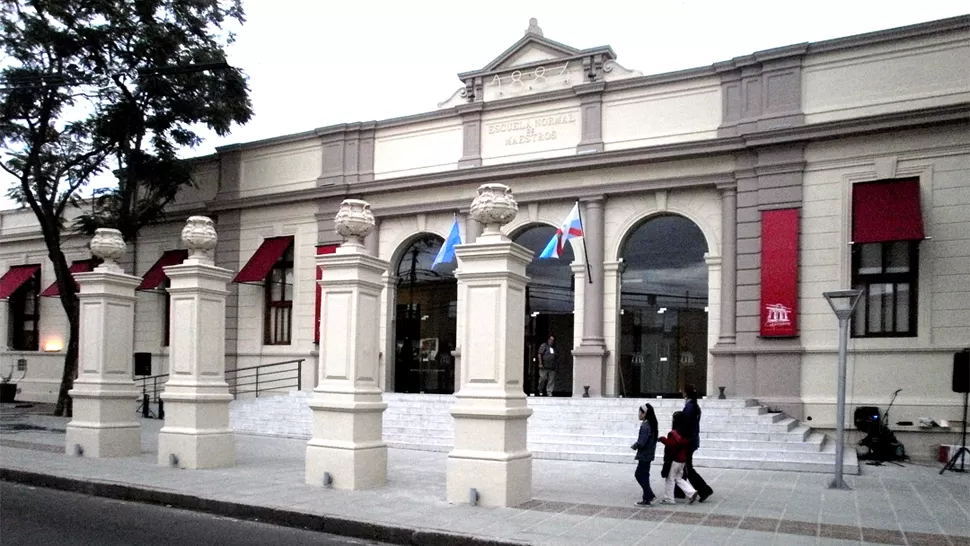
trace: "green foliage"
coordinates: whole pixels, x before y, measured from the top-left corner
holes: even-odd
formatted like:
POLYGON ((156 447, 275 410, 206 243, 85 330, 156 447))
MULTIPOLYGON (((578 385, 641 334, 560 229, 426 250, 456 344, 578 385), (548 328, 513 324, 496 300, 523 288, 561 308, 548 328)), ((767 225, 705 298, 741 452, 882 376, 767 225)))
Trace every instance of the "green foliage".
POLYGON ((141 227, 157 222, 180 189, 192 184, 188 166, 177 157, 179 149, 200 144, 197 128, 205 125, 219 135, 227 135, 234 123, 246 123, 253 115, 244 73, 226 64, 225 48, 235 37, 224 27, 244 21, 240 0, 0 0, 0 46, 6 55, 0 75, 0 145, 5 155, 0 165, 20 181, 8 194, 60 228, 66 206, 77 201, 77 192, 104 168, 113 170, 118 185, 98 194, 76 225, 89 234, 98 227, 120 228, 126 239, 133 238, 141 227))

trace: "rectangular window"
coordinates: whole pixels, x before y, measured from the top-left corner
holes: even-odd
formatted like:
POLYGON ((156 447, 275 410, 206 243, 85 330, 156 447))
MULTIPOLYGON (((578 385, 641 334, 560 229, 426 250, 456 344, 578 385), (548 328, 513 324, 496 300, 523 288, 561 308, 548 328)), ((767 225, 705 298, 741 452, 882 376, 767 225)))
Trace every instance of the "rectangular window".
POLYGON ((854 315, 853 337, 915 337, 917 333, 917 317, 918 241, 892 241, 860 244, 853 245, 852 256, 853 287, 864 291, 854 315))
POLYGON ((290 345, 292 336, 292 308, 294 285, 293 252, 292 243, 283 254, 274 264, 265 280, 264 345, 290 345))
POLYGON ((10 316, 10 322, 8 335, 9 345, 12 350, 27 351, 39 351, 40 290, 40 270, 38 266, 33 274, 11 294, 8 300, 8 305, 10 316))

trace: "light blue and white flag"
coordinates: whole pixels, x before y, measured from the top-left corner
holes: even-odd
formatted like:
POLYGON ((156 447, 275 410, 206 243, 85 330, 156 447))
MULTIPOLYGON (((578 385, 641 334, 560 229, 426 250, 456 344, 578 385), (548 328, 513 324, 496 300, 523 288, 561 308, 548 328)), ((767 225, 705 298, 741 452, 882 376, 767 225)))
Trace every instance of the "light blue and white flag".
POLYGON ((457 217, 456 217, 450 232, 447 238, 441 247, 432 265, 432 269, 442 263, 451 263, 455 258, 455 245, 462 244, 457 217))

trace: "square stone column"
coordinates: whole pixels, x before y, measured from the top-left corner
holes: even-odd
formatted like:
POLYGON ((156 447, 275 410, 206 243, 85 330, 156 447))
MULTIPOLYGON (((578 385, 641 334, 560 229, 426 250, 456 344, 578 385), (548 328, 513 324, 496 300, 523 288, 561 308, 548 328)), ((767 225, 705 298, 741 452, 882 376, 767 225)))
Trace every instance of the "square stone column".
POLYGON ((479 188, 479 194, 472 206, 471 215, 487 227, 474 243, 456 246, 458 269, 458 345, 461 349, 461 386, 450 414, 454 417, 455 446, 449 455, 447 465, 447 500, 452 503, 475 502, 484 506, 515 506, 532 498, 532 457, 527 448, 527 420, 531 413, 522 385, 524 344, 526 268, 533 258, 532 252, 512 242, 498 228, 513 219, 518 208, 508 188, 500 184, 486 184, 479 188), (477 492, 477 499, 472 499, 472 489, 477 492))
POLYGON ((389 263, 368 254, 362 241, 375 223, 367 202, 347 199, 343 202, 335 220, 336 229, 346 240, 334 254, 318 256, 316 263, 321 269, 320 346, 318 361, 319 384, 314 390, 309 404, 313 414, 312 433, 306 452, 305 480, 308 485, 329 485, 336 489, 355 490, 384 486, 387 478, 387 448, 382 435, 383 413, 386 408, 378 382, 380 341, 381 293, 389 263))
POLYGON ((142 279, 124 273, 116 261, 125 253, 126 246, 119 231, 111 229, 98 229, 91 243, 92 252, 105 261, 92 272, 74 274, 81 290, 78 295, 80 316, 78 377, 69 393, 73 400, 73 418, 66 429, 66 454, 90 457, 113 457, 136 456, 141 453, 141 430, 136 418, 135 408, 139 394, 132 378, 135 289, 142 279))
POLYGON ((161 397, 165 405, 165 423, 158 436, 158 461, 160 465, 194 469, 229 467, 235 464, 234 438, 229 423, 229 402, 233 399, 225 379, 225 307, 228 283, 232 277, 232 271, 214 266, 211 257, 216 241, 216 235, 211 218, 191 216, 182 233, 182 241, 191 255, 180 265, 165 267, 164 271, 170 280, 171 317, 170 374, 161 397))
POLYGON ((584 207, 584 234, 582 242, 585 256, 589 262, 588 272, 576 280, 577 284, 584 283, 582 337, 580 344, 573 351, 573 397, 581 397, 586 395, 585 387, 589 387, 589 397, 600 397, 604 395, 605 362, 609 353, 605 346, 603 321, 604 295, 604 199, 601 195, 583 199, 584 207))

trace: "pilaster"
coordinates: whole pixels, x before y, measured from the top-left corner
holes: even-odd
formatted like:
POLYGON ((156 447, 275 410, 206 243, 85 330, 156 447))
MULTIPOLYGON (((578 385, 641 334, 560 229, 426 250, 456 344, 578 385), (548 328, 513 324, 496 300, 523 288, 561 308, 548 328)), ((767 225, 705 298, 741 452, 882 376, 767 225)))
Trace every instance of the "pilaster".
MULTIPOLYGON (((135 419, 134 407, 139 394, 134 384, 132 367, 135 291, 142 279, 124 273, 114 262, 108 260, 91 272, 74 274, 80 288, 78 299, 80 319, 78 377, 69 393, 73 401, 73 418, 66 428, 66 454, 89 457, 113 457, 136 456, 141 453, 141 426, 135 419)), ((116 241, 125 248, 119 232, 116 241)))
POLYGON ((322 147, 322 171, 317 180, 318 186, 326 186, 370 181, 374 180, 374 163, 376 122, 344 124, 316 130, 321 139, 322 147))
POLYGON ((481 101, 467 104, 458 106, 455 109, 462 119, 463 137, 463 152, 458 164, 459 169, 482 166, 481 149, 482 115, 484 105, 481 101))
POLYGON ((159 465, 195 469, 229 467, 235 464, 234 438, 229 423, 229 404, 233 399, 225 379, 226 288, 233 275, 231 270, 214 266, 211 256, 216 242, 216 234, 211 220, 204 217, 190 217, 182 233, 182 241, 191 254, 181 265, 165 267, 164 271, 170 280, 171 318, 170 376, 161 397, 165 404, 165 423, 158 435, 158 461, 159 465))
POLYGON ((313 413, 312 437, 307 444, 305 478, 308 485, 329 485, 336 489, 355 490, 384 486, 387 478, 387 447, 382 438, 382 415, 386 407, 379 384, 379 329, 375 327, 380 318, 380 303, 389 263, 368 254, 361 241, 372 229, 374 221, 367 202, 345 199, 335 220, 336 229, 346 240, 333 254, 317 256, 316 263, 321 269, 321 308, 320 315, 321 345, 318 357, 318 376, 320 380, 312 395, 310 406, 313 413))
POLYGON ((604 148, 602 133, 602 101, 606 83, 600 81, 576 86, 572 88, 580 100, 581 126, 581 139, 577 147, 577 154, 602 152, 604 148))
POLYGON ((603 395, 604 385, 604 367, 607 351, 603 334, 604 256, 604 197, 599 196, 583 200, 583 219, 585 255, 588 260, 588 276, 584 277, 583 334, 580 346, 573 350, 573 397, 580 397, 586 395, 586 386, 590 397, 599 397, 603 395))

